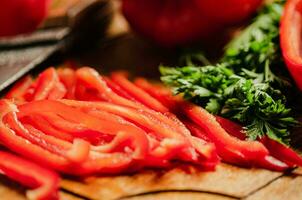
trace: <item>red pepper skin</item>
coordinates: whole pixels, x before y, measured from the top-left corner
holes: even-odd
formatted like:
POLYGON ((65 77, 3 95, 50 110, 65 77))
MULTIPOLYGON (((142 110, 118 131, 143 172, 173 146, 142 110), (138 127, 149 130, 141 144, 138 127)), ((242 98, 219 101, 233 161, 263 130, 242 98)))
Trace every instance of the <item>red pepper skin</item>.
POLYGON ((80 176, 88 175, 98 173, 115 174, 126 170, 129 166, 131 164, 132 158, 131 156, 124 153, 116 152, 112 153, 90 152, 89 157, 86 161, 79 164, 76 164, 72 161, 63 157, 52 153, 39 146, 35 145, 21 137, 15 134, 15 133, 8 125, 3 123, 3 118, 8 114, 12 112, 17 112, 18 110, 12 103, 7 100, 0 100, 0 111, 1 115, 0 128, 0 141, 4 146, 13 151, 35 162, 48 167, 64 173, 69 174, 80 176))
POLYGON ((302 57, 300 53, 301 45, 302 23, 302 0, 288 0, 286 2, 281 21, 280 32, 280 41, 282 52, 282 54, 288 69, 296 83, 299 89, 302 90, 302 57))
MULTIPOLYGON (((289 166, 292 167, 296 165, 301 166, 302 162, 302 158, 294 151, 288 147, 273 140, 267 137, 264 137, 259 140, 269 151, 270 155, 274 156, 275 157, 274 161, 280 160, 278 163, 281 161, 285 163, 289 166)), ((239 139, 244 140, 246 136, 245 135, 241 126, 238 124, 227 119, 220 117, 216 116, 216 119, 227 132, 232 135, 239 138, 239 139)), ((266 159, 269 160, 273 160, 272 158, 270 159, 266 159)))
POLYGON ((70 143, 56 138, 51 136, 46 135, 42 132, 36 129, 29 125, 24 126, 18 121, 16 113, 8 113, 4 118, 4 122, 9 124, 10 128, 19 136, 29 141, 33 144, 37 145, 51 152, 60 156, 64 157, 72 162, 76 162, 79 163, 83 162, 87 160, 90 148, 90 144, 87 142, 80 139, 74 139, 74 145, 70 143))
MULTIPOLYGON (((103 111, 119 116, 142 128, 153 138, 160 141, 157 145, 150 153, 150 160, 153 162, 147 162, 144 164, 148 166, 152 165, 163 166, 159 163, 165 162, 172 158, 177 157, 181 160, 192 162, 199 165, 203 165, 207 163, 206 169, 213 170, 216 165, 219 161, 217 155, 216 155, 214 146, 203 141, 189 137, 179 132, 179 129, 170 127, 171 124, 176 125, 170 119, 155 112, 150 110, 137 110, 133 108, 125 107, 103 102, 90 102, 67 100, 60 100, 68 105, 83 109, 87 109, 103 111), (194 148, 196 149, 197 153, 195 152, 194 148)), ((176 126, 180 126, 177 123, 176 126)))
POLYGON ((65 88, 61 82, 59 82, 59 78, 57 73, 55 69, 52 67, 47 69, 40 74, 39 75, 37 80, 36 81, 36 85, 32 100, 54 99, 59 99, 65 96, 66 92, 65 88))
POLYGON ((30 32, 35 30, 45 17, 47 13, 47 8, 50 0, 13 0, 15 1, 7 0, 1 0, 0 17, 0 36, 12 36, 17 34, 26 33, 30 32))
POLYGON ((135 101, 135 99, 124 90, 117 84, 110 79, 109 77, 104 77, 103 75, 103 78, 109 88, 114 92, 120 96, 130 100, 135 101))
POLYGON ((66 92, 66 96, 65 94, 64 98, 73 99, 75 98, 75 93, 76 79, 75 70, 74 70, 70 68, 60 68, 56 70, 58 71, 57 72, 60 80, 64 85, 67 91, 66 92))
POLYGON ((180 0, 176 1, 170 0, 123 0, 122 8, 124 15, 134 30, 144 36, 154 41, 158 44, 164 46, 172 47, 189 43, 193 41, 197 41, 201 39, 205 41, 214 35, 218 35, 227 26, 237 24, 248 18, 252 14, 253 14, 262 1, 262 0, 190 0, 180 0))
POLYGON ((271 154, 275 157, 291 166, 296 166, 294 165, 302 166, 302 158, 294 151, 288 147, 273 140, 269 138, 265 137, 260 140, 269 150, 271 154))
MULTIPOLYGON (((142 130, 135 127, 113 121, 108 121, 108 119, 100 119, 89 115, 85 113, 64 104, 56 101, 46 100, 41 101, 36 101, 18 106, 20 111, 17 116, 21 118, 29 114, 43 114, 49 112, 53 114, 58 115, 62 117, 62 119, 59 118, 57 119, 69 121, 69 128, 67 123, 62 123, 60 128, 67 132, 71 130, 72 132, 75 131, 75 132, 79 130, 79 124, 88 129, 99 132, 99 134, 105 133, 110 135, 117 136, 121 133, 124 132, 128 133, 128 136, 131 136, 135 145, 135 151, 134 156, 138 159, 144 158, 147 152, 148 148, 148 141, 145 134, 142 130)), ((57 120, 52 121, 54 122, 48 121, 51 123, 55 123, 57 120)))
POLYGON ((246 135, 244 133, 242 126, 238 125, 240 124, 235 123, 230 120, 223 118, 224 117, 215 116, 215 117, 217 121, 222 127, 223 128, 231 135, 240 139, 240 140, 244 140, 246 139, 246 135))
POLYGON ((81 85, 87 88, 85 89, 94 89, 98 94, 98 100, 102 100, 114 103, 120 105, 137 108, 141 108, 143 106, 142 105, 122 97, 113 92, 107 85, 105 81, 103 79, 99 74, 98 72, 91 68, 87 67, 84 67, 77 70, 76 73, 78 84, 83 84, 81 85))
POLYGON ((58 192, 59 186, 59 176, 54 172, 40 166, 34 163, 28 161, 9 153, 0 150, 0 170, 3 174, 12 179, 22 184, 23 185, 33 189, 26 192, 26 196, 30 199, 41 200, 58 200, 59 198, 58 192))
POLYGON ((15 84, 14 85, 5 96, 5 98, 9 99, 13 99, 19 102, 23 102, 25 101, 25 97, 24 96, 29 88, 32 84, 33 83, 33 79, 29 76, 26 76, 23 78, 15 84))
POLYGON ((132 95, 130 99, 134 98, 141 103, 146 106, 156 111, 163 113, 164 115, 157 114, 146 109, 145 112, 154 117, 151 118, 156 118, 160 121, 165 122, 169 127, 169 129, 176 131, 182 134, 191 144, 199 154, 199 156, 203 156, 209 160, 211 160, 213 166, 217 164, 219 160, 216 154, 215 150, 215 146, 206 142, 199 138, 192 137, 191 133, 187 129, 184 125, 174 114, 170 113, 168 108, 163 105, 162 103, 142 89, 138 87, 127 79, 127 74, 123 72, 116 72, 111 75, 113 81, 125 90, 131 95, 132 95))
POLYGON ((264 0, 223 0, 225 1, 217 0, 201 0, 196 2, 198 3, 201 12, 203 12, 206 17, 214 22, 225 25, 234 25, 240 23, 241 23, 249 18, 257 9, 261 4, 264 0))
POLYGON ((163 113, 165 113, 169 111, 166 107, 161 104, 158 100, 154 98, 150 95, 134 84, 130 82, 127 78, 127 76, 128 76, 126 72, 113 72, 111 76, 112 80, 128 93, 138 101, 150 108, 156 111, 163 113))

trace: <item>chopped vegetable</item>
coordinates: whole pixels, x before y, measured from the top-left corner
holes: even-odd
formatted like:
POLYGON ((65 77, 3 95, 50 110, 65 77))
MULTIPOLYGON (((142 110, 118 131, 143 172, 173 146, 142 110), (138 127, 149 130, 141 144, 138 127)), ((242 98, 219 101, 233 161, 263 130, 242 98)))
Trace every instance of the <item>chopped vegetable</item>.
POLYGON ((36 164, 23 159, 12 154, 4 151, 0 151, 0 169, 1 173, 18 182, 32 189, 26 192, 27 198, 33 200, 58 200, 59 198, 58 194, 59 182, 59 176, 54 172, 40 166, 36 164))

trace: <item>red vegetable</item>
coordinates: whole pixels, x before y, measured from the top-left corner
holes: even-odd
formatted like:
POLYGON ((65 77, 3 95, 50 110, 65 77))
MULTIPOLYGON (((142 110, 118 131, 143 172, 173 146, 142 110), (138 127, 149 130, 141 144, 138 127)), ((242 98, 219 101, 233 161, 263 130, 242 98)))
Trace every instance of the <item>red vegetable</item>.
POLYGON ((297 166, 295 165, 302 166, 302 159, 295 151, 284 145, 277 142, 266 137, 261 140, 261 141, 269 150, 272 156, 273 155, 275 157, 291 166, 297 166))
POLYGON ((151 108, 156 111, 163 113, 168 112, 168 109, 164 106, 157 100, 141 89, 142 88, 137 87, 127 79, 127 75, 128 76, 126 72, 114 72, 116 73, 112 73, 111 77, 113 81, 117 84, 124 90, 128 93, 135 99, 150 108, 151 108))
POLYGON ((13 99, 20 102, 24 102, 26 99, 25 94, 26 96, 27 91, 33 83, 33 79, 29 76, 26 76, 23 78, 14 85, 5 96, 5 98, 12 99, 13 99))
POLYGON ((38 165, 23 159, 12 154, 6 152, 0 151, 0 169, 1 173, 10 178, 32 189, 26 192, 26 196, 30 199, 37 200, 58 200, 59 198, 58 194, 59 182, 59 176, 54 172, 44 168, 38 165))
POLYGON ((122 4, 123 13, 133 29, 144 36, 149 38, 161 45, 170 46, 179 45, 202 39, 207 39, 212 36, 220 34, 222 29, 227 25, 234 24, 241 22, 251 15, 258 7, 263 0, 224 0, 223 2, 219 0, 180 0, 176 1, 172 0, 123 0, 123 6, 122 4))
POLYGON ((0 36, 10 36, 22 33, 27 33, 35 30, 45 17, 47 12, 48 5, 51 0, 1 0, 0 15, 0 36))
POLYGON ((196 2, 199 4, 200 12, 203 12, 205 16, 209 19, 213 20, 213 24, 215 22, 221 24, 228 25, 232 25, 240 23, 249 18, 261 4, 263 0, 222 0, 224 1, 218 0, 200 0, 196 2))
POLYGON ((288 0, 285 5, 281 21, 280 34, 280 40, 282 51, 282 53, 288 69, 300 90, 302 90, 302 66, 301 45, 302 23, 302 0, 288 0))

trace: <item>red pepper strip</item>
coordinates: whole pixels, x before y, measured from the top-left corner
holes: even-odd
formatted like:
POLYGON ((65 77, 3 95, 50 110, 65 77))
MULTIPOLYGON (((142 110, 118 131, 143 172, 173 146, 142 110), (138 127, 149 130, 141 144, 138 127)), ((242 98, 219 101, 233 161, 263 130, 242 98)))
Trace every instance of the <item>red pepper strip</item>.
POLYGON ((116 83, 128 93, 132 96, 138 101, 150 108, 154 110, 159 112, 164 113, 168 112, 168 109, 163 105, 156 99, 151 96, 143 90, 132 83, 127 79, 127 73, 123 72, 114 72, 116 73, 112 73, 111 77, 114 82, 116 83))
POLYGON ((31 143, 23 138, 18 136, 8 127, 3 123, 2 118, 8 113, 17 111, 17 108, 13 104, 6 100, 0 100, 0 112, 1 116, 0 125, 0 142, 5 146, 11 150, 24 156, 42 165, 47 166, 53 169, 63 172, 67 174, 80 175, 87 175, 97 173, 118 173, 124 170, 128 167, 132 160, 130 156, 124 153, 113 153, 107 154, 95 152, 90 152, 88 160, 81 164, 77 164, 76 166, 63 157, 56 155, 42 148, 31 143))
MULTIPOLYGON (((95 117, 91 116, 71 107, 59 102, 48 100, 38 101, 32 102, 19 106, 20 112, 18 115, 20 117, 25 116, 29 114, 42 114, 47 112, 56 114, 60 116, 67 121, 73 122, 75 125, 74 127, 76 131, 77 123, 89 129, 103 133, 116 136, 121 132, 127 132, 133 138, 132 140, 136 150, 133 155, 136 159, 144 158, 148 150, 148 141, 145 134, 142 130, 135 127, 120 123, 115 122, 113 121, 109 122, 105 120, 101 120, 95 117)), ((60 127, 64 130, 65 126, 60 127)))
POLYGON ((88 156, 90 148, 90 144, 87 142, 80 139, 75 139, 73 144, 61 140, 51 136, 46 135, 40 131, 30 126, 24 127, 18 120, 16 114, 12 112, 7 114, 4 118, 4 123, 9 124, 10 128, 19 136, 29 141, 33 144, 40 146, 45 149, 55 154, 59 155, 68 159, 73 162, 82 162, 86 160, 88 156))
MULTIPOLYGON (((138 87, 142 89, 149 94, 159 101, 165 106, 169 109, 170 112, 175 113, 178 109, 177 104, 174 100, 173 102, 170 97, 172 96, 171 91, 166 89, 163 89, 163 86, 155 85, 157 84, 152 84, 144 78, 137 78, 134 80, 134 84, 138 87)), ((176 98, 175 96, 174 98, 176 98)))
MULTIPOLYGON (((116 120, 123 123, 128 124, 135 126, 134 124, 130 122, 119 116, 100 110, 95 110, 94 108, 90 108, 86 107, 88 108, 84 108, 80 109, 83 110, 89 114, 93 115, 93 116, 112 120, 116 120)), ((140 167, 144 166, 161 167, 166 167, 170 166, 170 164, 166 159, 160 158, 148 157, 148 158, 145 162, 144 160, 144 164, 140 164, 140 167)), ((154 152, 156 152, 163 151, 163 147, 160 146, 160 142, 156 138, 156 133, 149 132, 146 136, 147 136, 149 143, 149 147, 151 152, 154 151, 153 156, 155 154, 154 152), (157 150, 160 149, 162 150, 157 150)), ((98 147, 93 146, 92 149, 96 151, 100 151, 104 152, 104 146, 96 146, 98 147)))
POLYGON ((33 144, 40 146, 45 149, 51 152, 59 155, 65 157, 71 161, 74 162, 80 163, 87 160, 90 149, 90 144, 82 139, 75 138, 72 144, 70 143, 45 134, 29 125, 25 127, 18 121, 17 116, 15 112, 11 112, 6 115, 3 120, 5 123, 9 124, 10 128, 18 135, 24 138, 29 141, 33 144))
POLYGON ((36 86, 35 91, 33 96, 33 100, 39 100, 46 99, 48 98, 50 93, 57 87, 59 80, 58 76, 55 69, 51 67, 51 68, 46 69, 45 71, 40 74, 39 75, 37 80, 36 81, 36 86))
POLYGON ((51 168, 60 170, 64 171, 64 168, 69 166, 69 162, 65 159, 61 157, 51 153, 38 146, 32 144, 26 140, 16 135, 14 131, 9 128, 8 126, 3 123, 3 117, 7 114, 13 112, 18 112, 17 108, 13 104, 6 100, 0 100, 0 111, 1 116, 0 125, 0 140, 2 144, 11 150, 33 160, 38 163, 42 163, 47 166, 51 168))
POLYGON ((14 85, 5 96, 5 98, 12 99, 22 102, 26 101, 25 100, 24 96, 27 90, 31 85, 33 82, 32 78, 30 76, 26 76, 23 78, 14 85))
MULTIPOLYGON (((302 162, 302 158, 294 151, 288 147, 270 139, 271 138, 264 137, 260 139, 260 142, 264 144, 267 149, 268 147, 270 154, 281 161, 286 163, 287 165, 293 167, 291 166, 297 165, 301 166, 302 162)), ((245 140, 245 135, 241 125, 224 118, 216 116, 216 119, 227 132, 232 135, 239 138, 240 139, 245 140)))
POLYGON ((58 194, 59 182, 59 176, 54 172, 44 168, 38 165, 23 159, 12 154, 6 152, 0 151, 0 169, 1 173, 14 180, 30 188, 35 188, 26 192, 27 199, 40 200, 58 200, 59 198, 58 194))
POLYGON ((120 96, 113 92, 106 84, 106 83, 98 73, 98 72, 91 68, 87 67, 84 67, 79 69, 76 72, 77 77, 77 81, 81 82, 85 87, 96 89, 99 94, 103 100, 121 105, 137 108, 141 108, 143 106, 139 104, 131 101, 120 96))
MULTIPOLYGON (((267 156, 261 158, 260 156, 259 158, 255 163, 258 167, 262 167, 268 169, 276 171, 283 171, 289 168, 290 166, 271 156, 267 155, 267 156)), ((240 133, 242 138, 243 134, 241 131, 243 129, 237 124, 229 120, 219 117, 219 119, 222 127, 227 127, 227 132, 236 137, 236 135, 240 135, 240 133), (230 128, 229 129, 227 125, 229 125, 230 128), (232 133, 230 132, 233 131, 232 133)), ((206 133, 193 123, 189 122, 185 122, 186 126, 192 131, 192 133, 198 137, 204 138, 206 140, 208 139, 206 133)), ((216 118, 217 120, 217 115, 216 118)))
POLYGON ((280 32, 280 42, 283 56, 286 63, 287 67, 295 81, 300 90, 302 90, 302 59, 301 50, 302 18, 302 0, 288 0, 285 5, 281 21, 280 32))
MULTIPOLYGON (((175 131, 171 130, 162 123, 155 118, 149 117, 143 113, 133 108, 125 107, 103 102, 89 102, 69 100, 62 100, 62 102, 68 105, 77 107, 78 108, 85 108, 99 109, 122 117, 129 121, 146 129, 150 131, 156 133, 157 139, 162 140, 161 144, 165 146, 165 148, 170 149, 170 148, 174 149, 178 149, 188 145, 186 139, 182 135, 175 131)), ((165 152, 160 152, 163 153, 165 152)))
POLYGON ((288 164, 289 165, 295 165, 302 166, 302 159, 295 151, 290 148, 271 139, 267 137, 265 137, 261 139, 261 141, 269 150, 272 155, 282 161, 288 164))
POLYGON ((291 165, 289 165, 284 162, 281 161, 271 156, 268 155, 264 157, 259 157, 257 161, 257 166, 267 169, 275 171, 284 171, 293 166, 291 165))
POLYGON ((244 133, 243 127, 236 123, 235 123, 230 120, 223 118, 224 117, 215 116, 215 117, 217 121, 222 127, 223 128, 231 135, 240 139, 240 140, 244 140, 246 139, 246 135, 244 133))
POLYGON ((65 98, 70 99, 75 99, 75 91, 76 79, 75 70, 74 70, 70 68, 60 68, 56 70, 58 71, 57 72, 60 80, 64 85, 67 91, 65 97, 65 98))
MULTIPOLYGON (((35 114, 20 118, 22 117, 18 116, 21 122, 25 124, 29 124, 48 135, 51 135, 57 138, 71 142, 72 142, 75 137, 75 136, 61 130, 59 130, 54 127, 45 119, 41 116, 39 116, 35 114)), ((86 138, 85 139, 89 141, 91 141, 86 138)), ((19 114, 21 113, 17 113, 17 115, 19 114)), ((85 137, 81 137, 79 138, 83 138, 85 137)))
POLYGON ((37 122, 39 123, 33 123, 33 125, 39 124, 38 125, 37 127, 40 127, 40 130, 50 134, 53 135, 52 130, 55 129, 55 131, 59 131, 58 134, 64 134, 64 137, 67 133, 71 138, 68 141, 72 142, 75 138, 81 138, 86 140, 94 144, 97 144, 101 142, 111 141, 112 140, 114 136, 111 134, 100 134, 100 132, 96 130, 92 130, 80 124, 75 123, 68 121, 54 113, 50 113, 44 112, 46 113, 35 113, 29 114, 30 118, 43 118, 48 124, 39 125, 40 121, 37 122), (108 139, 106 140, 101 140, 103 139, 108 139))
POLYGON ((61 82, 57 81, 53 89, 50 91, 48 96, 47 99, 52 100, 62 99, 65 95, 66 95, 67 91, 65 87, 61 82))
POLYGON ((132 100, 133 101, 137 101, 123 89, 117 84, 110 79, 110 78, 103 76, 102 76, 108 87, 114 92, 120 96, 125 98, 128 99, 132 100))
POLYGON ((192 161, 196 158, 196 153, 194 157, 194 152, 185 152, 186 157, 184 154, 183 156, 184 152, 180 152, 181 149, 188 151, 190 148, 189 141, 180 133, 170 129, 169 126, 163 125, 162 121, 158 121, 154 116, 149 117, 150 115, 132 108, 123 107, 107 103, 101 102, 84 102, 68 100, 61 100, 68 105, 74 106, 78 108, 82 107, 83 108, 87 108, 98 109, 121 116, 133 123, 138 125, 148 130, 146 132, 153 132, 156 134, 156 138, 161 141, 161 147, 163 148, 158 148, 153 152, 155 157, 164 157, 166 160, 175 155, 176 150, 181 156, 182 160, 188 160, 192 161), (171 149, 168 151, 166 150, 171 149))

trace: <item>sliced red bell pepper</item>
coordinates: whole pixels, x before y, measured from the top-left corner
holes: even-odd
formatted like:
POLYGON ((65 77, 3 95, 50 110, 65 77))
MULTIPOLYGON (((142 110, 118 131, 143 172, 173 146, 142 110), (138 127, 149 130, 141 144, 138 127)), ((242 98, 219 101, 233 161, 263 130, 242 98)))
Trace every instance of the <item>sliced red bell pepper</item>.
POLYGON ((0 169, 1 173, 10 178, 32 189, 26 192, 27 199, 38 200, 58 200, 59 198, 58 192, 59 186, 59 177, 56 173, 24 159, 16 156, 8 152, 0 151, 0 169))
POLYGON ((218 160, 213 146, 207 144, 201 143, 198 144, 195 139, 189 139, 185 137, 174 128, 170 128, 169 124, 164 124, 171 119, 167 118, 165 119, 156 117, 161 113, 159 113, 148 111, 139 111, 135 109, 120 106, 106 103, 102 102, 84 102, 68 100, 63 100, 61 101, 67 104, 79 108, 93 109, 98 109, 101 111, 105 111, 120 116, 144 129, 150 134, 155 134, 155 138, 160 141, 161 146, 157 146, 158 148, 151 153, 151 155, 158 158, 159 157, 163 159, 168 159, 175 156, 175 153, 178 152, 180 159, 197 163, 202 164, 205 159, 212 159, 213 166, 217 164, 218 160), (190 142, 197 150, 199 154, 196 154, 194 148, 190 147, 190 142), (201 160, 198 159, 198 156, 201 156, 201 160), (197 161, 193 161, 197 159, 197 161), (200 149, 205 148, 202 150, 200 149), (197 162, 202 161, 199 163, 197 162))
POLYGON ((33 144, 37 145, 53 153, 61 156, 66 158, 73 162, 82 162, 86 160, 88 156, 90 148, 90 144, 82 139, 75 139, 73 144, 56 138, 51 136, 46 135, 42 132, 36 129, 29 125, 25 127, 18 121, 16 113, 11 112, 7 114, 4 118, 4 123, 9 124, 10 128, 18 135, 29 141, 33 144))
POLYGON ((109 77, 103 76, 102 76, 108 87, 114 92, 120 96, 125 97, 123 98, 129 99, 133 101, 135 101, 135 99, 124 90, 117 84, 110 79, 109 77))
POLYGON ((290 148, 271 139, 267 137, 263 138, 262 137, 261 141, 269 150, 271 155, 272 155, 275 157, 291 166, 294 165, 302 166, 302 159, 295 151, 290 148))
POLYGON ((100 119, 87 114, 76 109, 59 102, 55 101, 47 100, 42 101, 36 101, 25 104, 19 106, 20 113, 17 114, 21 118, 24 116, 31 114, 45 114, 45 117, 47 117, 47 113, 50 113, 58 115, 63 119, 71 123, 61 123, 57 120, 49 121, 50 123, 54 123, 62 129, 68 132, 78 132, 79 128, 79 125, 94 131, 98 131, 100 135, 103 133, 115 136, 122 132, 126 132, 132 137, 135 148, 134 156, 138 159, 140 158, 144 158, 148 150, 148 141, 145 134, 142 130, 135 127, 113 121, 109 121, 104 119, 100 119))
POLYGON ((64 95, 65 97, 66 90, 64 86, 59 82, 59 79, 56 70, 53 68, 48 68, 38 76, 38 78, 36 81, 36 85, 32 100, 40 100, 45 99, 62 98, 64 95))
POLYGON ((132 96, 138 101, 150 108, 154 110, 159 112, 164 113, 168 112, 168 109, 157 100, 143 90, 132 83, 127 79, 127 75, 128 76, 126 72, 113 72, 111 76, 112 80, 116 83, 128 93, 132 96))
MULTIPOLYGON (((276 158, 285 163, 289 166, 293 166, 297 165, 301 166, 302 162, 302 158, 294 151, 288 147, 273 140, 267 137, 260 138, 260 142, 264 144, 265 146, 269 151, 270 155, 274 156, 276 158)), ((238 124, 227 119, 220 117, 216 116, 216 119, 227 132, 232 135, 239 138, 240 139, 244 140, 246 136, 243 132, 243 127, 238 124)), ((274 159, 270 159, 268 160, 272 160, 274 159)))
POLYGON ((5 98, 17 100, 16 101, 24 102, 25 101, 25 97, 24 96, 29 88, 33 82, 33 80, 30 76, 26 76, 23 78, 14 85, 5 96, 5 98))
POLYGON ((64 85, 67 91, 65 97, 66 98, 70 99, 74 99, 75 97, 75 93, 76 79, 75 70, 74 70, 70 68, 60 68, 56 70, 58 71, 57 72, 60 80, 64 85))
POLYGON ((302 64, 301 45, 302 39, 301 41, 302 27, 302 0, 288 0, 286 2, 281 21, 280 34, 280 42, 283 56, 288 69, 300 90, 302 90, 302 64))
POLYGON ((106 83, 99 74, 98 72, 91 68, 85 67, 81 68, 76 71, 77 78, 77 81, 81 83, 82 85, 86 87, 95 89, 103 100, 121 105, 137 108, 142 107, 139 104, 131 101, 118 95, 111 90, 106 84, 106 83))
POLYGON ((54 154, 38 146, 33 144, 27 140, 15 134, 15 132, 8 127, 8 125, 3 123, 3 117, 9 113, 18 111, 14 104, 13 104, 7 100, 0 100, 0 111, 1 115, 0 126, 0 142, 5 146, 11 150, 23 156, 40 164, 67 174, 71 174, 80 176, 92 174, 97 173, 118 173, 128 168, 132 161, 132 157, 126 153, 122 153, 118 152, 114 153, 108 153, 90 152, 89 157, 85 162, 76 165, 63 157, 54 154))
POLYGON ((245 140, 246 138, 246 134, 245 136, 243 128, 240 125, 229 120, 219 116, 215 116, 215 117, 217 121, 222 127, 223 128, 231 135, 235 137, 240 139, 241 140, 245 140))
MULTIPOLYGON (((159 101, 165 106, 169 109, 170 112, 175 113, 179 110, 178 109, 177 102, 172 100, 171 97, 172 95, 170 90, 164 89, 163 90, 163 86, 155 85, 157 84, 152 84, 144 78, 139 77, 141 78, 137 78, 134 80, 134 84, 145 91, 159 101)), ((173 98, 177 98, 175 95, 173 98)))

